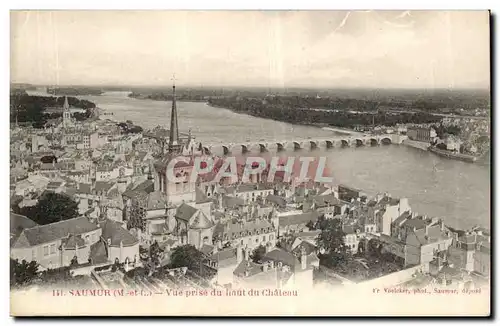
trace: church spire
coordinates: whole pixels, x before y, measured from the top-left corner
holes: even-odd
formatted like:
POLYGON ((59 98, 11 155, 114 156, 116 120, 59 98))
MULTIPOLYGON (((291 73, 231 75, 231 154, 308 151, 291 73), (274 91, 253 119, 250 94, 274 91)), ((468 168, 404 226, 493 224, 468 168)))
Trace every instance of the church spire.
POLYGON ((63 109, 66 110, 64 111, 69 110, 69 105, 68 101, 67 96, 65 96, 65 100, 64 102, 63 109))
POLYGON ((180 148, 179 139, 178 121, 177 116, 176 100, 175 87, 175 73, 172 79, 173 83, 172 89, 173 89, 172 99, 171 120, 170 124, 169 145, 169 151, 171 152, 176 151, 180 148))
POLYGON ((71 117, 70 109, 67 96, 65 96, 65 98, 63 106, 63 127, 69 127, 70 123, 71 117))

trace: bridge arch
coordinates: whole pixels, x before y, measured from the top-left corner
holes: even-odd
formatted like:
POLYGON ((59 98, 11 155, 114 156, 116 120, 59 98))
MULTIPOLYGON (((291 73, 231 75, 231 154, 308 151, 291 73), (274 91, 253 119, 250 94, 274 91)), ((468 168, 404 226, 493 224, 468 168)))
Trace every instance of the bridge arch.
POLYGON ((375 138, 370 138, 369 141, 370 145, 373 146, 377 146, 379 143, 377 139, 375 138))
POLYGON ((356 139, 355 140, 356 147, 359 147, 364 146, 364 141, 361 139, 358 138, 356 139))
POLYGON ((350 142, 347 140, 346 139, 342 139, 341 142, 341 147, 348 147, 350 146, 350 142))
POLYGON ((263 149, 265 150, 265 146, 263 144, 259 143, 253 143, 248 147, 249 151, 249 152, 254 153, 260 153, 264 150, 263 149))
POLYGON ((228 146, 222 145, 222 152, 224 156, 227 155, 229 155, 231 152, 228 146))
POLYGON ((383 137, 382 139, 381 137, 380 143, 384 145, 388 145, 392 144, 392 139, 389 137, 383 137))
POLYGON ((309 141, 310 150, 312 151, 318 149, 319 147, 319 146, 318 142, 314 141, 309 141))
POLYGON ((228 146, 228 147, 231 154, 242 154, 244 149, 243 148, 244 145, 238 144, 233 144, 235 145, 230 146, 232 145, 228 146))
POLYGON ((334 148, 335 146, 335 141, 330 140, 326 140, 325 142, 325 146, 327 149, 334 148))
POLYGON ((293 145, 294 151, 298 151, 302 149, 303 149, 303 147, 301 143, 296 141, 293 141, 293 145))

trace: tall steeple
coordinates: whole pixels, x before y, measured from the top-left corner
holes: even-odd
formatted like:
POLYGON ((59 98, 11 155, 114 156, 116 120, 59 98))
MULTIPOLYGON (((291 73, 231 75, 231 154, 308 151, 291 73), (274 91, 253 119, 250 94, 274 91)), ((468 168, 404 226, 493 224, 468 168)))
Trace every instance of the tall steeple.
POLYGON ((67 127, 70 125, 71 121, 71 116, 70 109, 67 96, 65 96, 65 98, 63 106, 63 127, 67 127))
POLYGON ((172 87, 173 91, 172 97, 171 120, 170 124, 169 145, 169 152, 178 152, 180 149, 179 136, 178 123, 176 103, 175 84, 175 74, 172 79, 173 81, 173 85, 172 87))
POLYGON ((65 98, 65 99, 63 107, 64 111, 69 110, 69 105, 68 100, 66 95, 65 98))

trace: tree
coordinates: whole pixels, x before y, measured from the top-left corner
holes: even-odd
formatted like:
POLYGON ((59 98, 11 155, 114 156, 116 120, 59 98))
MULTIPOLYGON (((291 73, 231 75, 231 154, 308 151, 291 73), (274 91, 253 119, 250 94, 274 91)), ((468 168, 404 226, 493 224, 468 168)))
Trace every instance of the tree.
POLYGON ((306 227, 310 230, 311 230, 315 229, 315 225, 313 221, 311 219, 306 225, 306 227))
POLYGON ((48 269, 40 273, 39 281, 43 284, 48 285, 52 285, 59 284, 57 285, 67 284, 72 284, 75 280, 71 271, 71 268, 66 266, 66 267, 57 268, 53 269, 48 269))
POLYGON ((72 259, 70 263, 70 266, 77 266, 78 264, 78 257, 75 255, 72 259))
POLYGON ((379 259, 382 254, 382 244, 376 239, 370 239, 367 244, 367 249, 366 247, 367 254, 371 257, 375 257, 373 258, 379 259))
POLYGON ((127 131, 127 133, 134 133, 134 134, 143 132, 143 128, 139 126, 134 126, 130 128, 127 131))
POLYGON ((161 249, 157 241, 153 241, 155 242, 150 246, 149 251, 149 257, 155 268, 159 266, 161 262, 161 260, 163 256, 164 251, 161 249))
POLYGON ((143 233, 145 230, 145 228, 144 213, 139 204, 137 200, 133 200, 130 212, 130 216, 127 222, 127 227, 129 230, 134 228, 142 231, 143 233))
POLYGON ((27 285, 33 282, 38 276, 38 270, 39 264, 35 261, 27 262, 25 259, 20 262, 16 259, 17 260, 10 259, 10 282, 11 286, 20 286, 27 285))
POLYGON ((170 257, 170 268, 174 268, 185 267, 193 271, 200 271, 201 269, 203 257, 203 253, 198 250, 192 245, 185 245, 174 248, 170 257))
POLYGON ((262 259, 266 252, 266 248, 262 245, 260 245, 256 248, 255 248, 250 256, 250 257, 254 263, 260 263, 262 259))
POLYGON ((78 204, 70 197, 64 194, 48 192, 40 199, 36 205, 30 208, 20 208, 20 214, 24 215, 41 225, 53 223, 78 217, 79 216, 78 209, 78 204))
POLYGON ((343 265, 348 262, 350 256, 350 252, 345 244, 345 234, 342 229, 342 222, 338 219, 325 219, 324 217, 320 217, 318 224, 321 231, 317 238, 318 248, 323 252, 320 256, 320 258, 325 265, 333 267, 343 265))

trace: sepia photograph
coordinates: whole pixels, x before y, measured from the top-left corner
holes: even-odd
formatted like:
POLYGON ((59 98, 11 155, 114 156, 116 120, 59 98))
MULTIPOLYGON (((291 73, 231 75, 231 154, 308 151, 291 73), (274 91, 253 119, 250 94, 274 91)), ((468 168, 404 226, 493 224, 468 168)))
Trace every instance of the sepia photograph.
POLYGON ((249 10, 10 10, 10 315, 16 316, 491 316, 491 95, 490 12, 486 10, 249 10))

